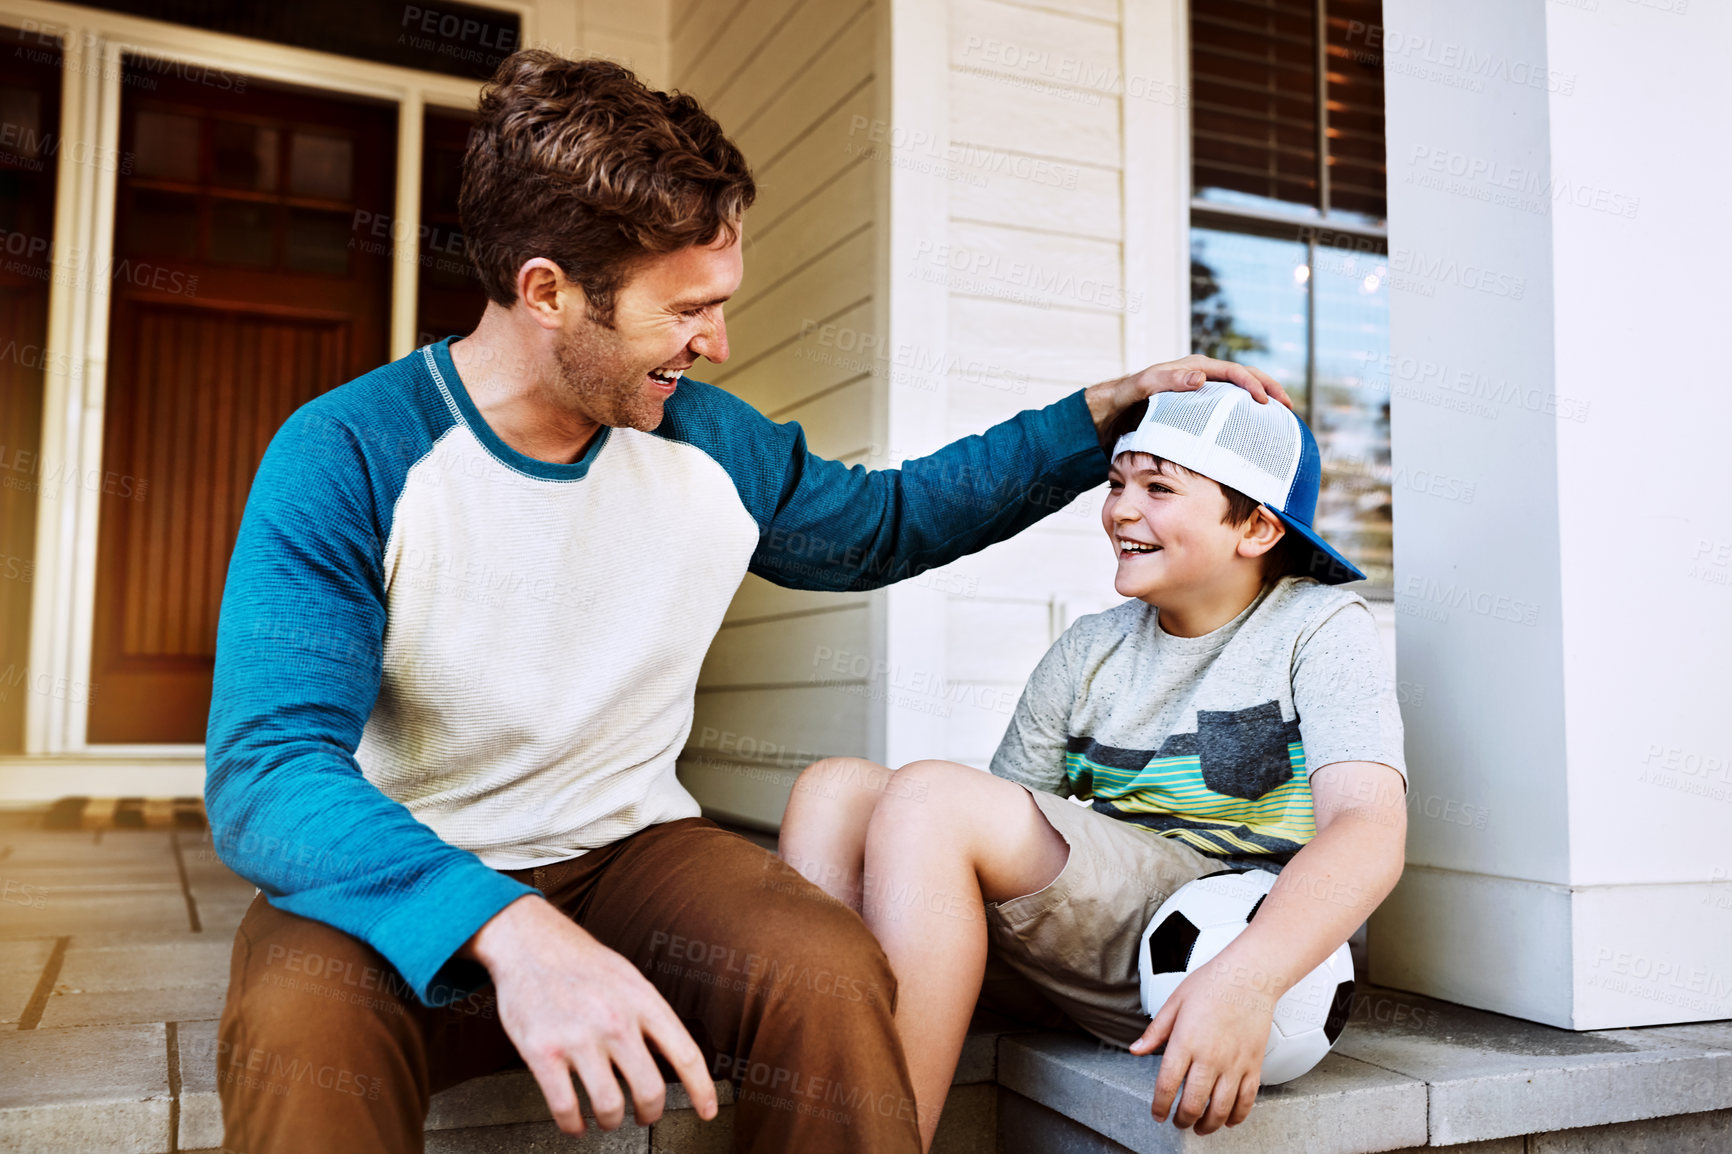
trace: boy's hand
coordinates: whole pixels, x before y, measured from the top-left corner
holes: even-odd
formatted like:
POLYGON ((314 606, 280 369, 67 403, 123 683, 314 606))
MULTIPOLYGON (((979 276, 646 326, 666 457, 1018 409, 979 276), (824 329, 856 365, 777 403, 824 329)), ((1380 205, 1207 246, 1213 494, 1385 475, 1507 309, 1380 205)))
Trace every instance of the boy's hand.
POLYGON ((1277 994, 1234 979, 1237 971, 1215 959, 1184 979, 1130 1051, 1145 1055, 1165 1044, 1151 1109, 1156 1120, 1165 1122, 1171 1109, 1174 1125, 1182 1129, 1193 1126, 1200 1136, 1243 1121, 1255 1102, 1277 994))
POLYGON ((1210 380, 1229 382, 1243 388, 1261 403, 1272 398, 1292 409, 1292 401, 1278 382, 1266 372, 1194 353, 1173 361, 1154 365, 1124 377, 1091 386, 1084 392, 1091 416, 1105 444, 1123 430, 1114 428, 1118 418, 1133 406, 1157 393, 1171 391, 1194 391, 1210 380))

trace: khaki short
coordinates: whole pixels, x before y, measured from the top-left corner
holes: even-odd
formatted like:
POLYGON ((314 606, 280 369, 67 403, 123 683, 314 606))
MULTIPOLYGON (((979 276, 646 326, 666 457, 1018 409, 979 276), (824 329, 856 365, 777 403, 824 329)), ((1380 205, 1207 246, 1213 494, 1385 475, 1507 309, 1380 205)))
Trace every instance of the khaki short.
POLYGON ((1198 878, 1233 866, 1180 843, 1047 792, 1029 791, 1050 824, 1071 847, 1063 871, 1045 889, 1001 903, 985 905, 991 954, 1034 984, 1044 996, 1079 1025, 1103 1040, 1126 1047, 1139 1037, 1150 1021, 1140 1007, 1138 948, 1142 934, 1164 900, 1179 887, 1198 878))

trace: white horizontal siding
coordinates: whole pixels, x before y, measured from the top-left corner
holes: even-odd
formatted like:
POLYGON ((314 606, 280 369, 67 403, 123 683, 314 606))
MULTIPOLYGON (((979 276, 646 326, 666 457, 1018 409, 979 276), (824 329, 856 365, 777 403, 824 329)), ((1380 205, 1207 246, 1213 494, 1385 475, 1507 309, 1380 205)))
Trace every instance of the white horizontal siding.
MULTIPOLYGON (((835 458, 869 447, 873 390, 882 379, 865 360, 823 342, 816 329, 829 322, 863 333, 872 323, 878 237, 874 224, 873 170, 850 144, 850 126, 873 109, 875 52, 871 0, 678 0, 672 14, 672 67, 678 86, 701 100, 743 151, 760 190, 745 222, 746 279, 726 308, 732 359, 721 366, 702 366, 700 374, 777 420, 799 420, 813 451, 835 458)), ((860 679, 836 674, 827 662, 871 650, 867 596, 788 590, 748 575, 732 604, 700 674, 696 723, 679 772, 705 807, 723 816, 764 825, 777 822, 798 763, 827 753, 865 753, 867 705, 860 679)))
POLYGON ((844 594, 814 591, 785 589, 755 575, 747 575, 730 606, 724 620, 730 624, 770 619, 815 610, 867 604, 867 596, 863 593, 844 594))
POLYGON ((845 605, 838 608, 762 621, 729 625, 719 633, 701 669, 698 684, 701 689, 783 686, 850 680, 855 657, 868 651, 867 609, 860 605, 845 605))
POLYGON ((872 377, 862 377, 819 396, 807 399, 771 414, 776 420, 798 422, 807 436, 808 444, 825 444, 824 455, 837 460, 843 460, 872 450, 870 422, 874 388, 879 387, 872 377))
POLYGON ((797 329, 763 354, 736 366, 729 364, 725 375, 711 369, 717 381, 761 411, 773 412, 797 400, 813 396, 870 372, 876 363, 870 356, 825 341, 831 323, 840 331, 856 334, 867 331, 872 323, 872 302, 868 297, 834 315, 816 317, 819 324, 802 336, 797 329))

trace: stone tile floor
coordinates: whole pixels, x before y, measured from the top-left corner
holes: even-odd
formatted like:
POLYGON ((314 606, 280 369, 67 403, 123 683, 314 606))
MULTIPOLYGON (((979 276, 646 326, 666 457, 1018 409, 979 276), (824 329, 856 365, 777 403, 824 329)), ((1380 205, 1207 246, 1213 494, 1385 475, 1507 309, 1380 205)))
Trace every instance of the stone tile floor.
MULTIPOLYGON (((1154 1065, 1070 1034, 993 1030, 971 1037, 939 1138, 945 1154, 1139 1150, 1250 1154, 1289 1149, 1321 1154, 1445 1146, 1480 1154, 1732 1153, 1732 1022, 1575 1034, 1389 990, 1365 989, 1342 1041, 1316 1072, 1285 1087, 1267 1089, 1247 1125, 1203 1140, 1152 1124, 1146 1112, 1154 1065)), ((221 1144, 214 1056, 233 934, 255 890, 221 865, 203 831, 186 829, 57 831, 7 827, 0 814, 0 1150, 206 1151, 221 1144)), ((525 1071, 497 1074, 438 1095, 428 1121, 430 1151, 560 1150, 703 1151, 726 1149, 728 1125, 698 1128, 690 1111, 673 1110, 660 1124, 575 1141, 558 1134, 525 1071)))
MULTIPOLYGON (((19 819, 0 811, 0 1150, 214 1152, 223 1138, 215 1068, 217 1022, 224 1003, 233 935, 256 889, 223 866, 202 829, 58 830, 19 827, 19 819)), ((428 1150, 455 1154, 503 1151, 721 1151, 729 1149, 731 1085, 717 1083, 724 1113, 716 1124, 700 1127, 681 1087, 671 1085, 666 1116, 653 1127, 628 1126, 577 1140, 558 1133, 530 1076, 520 1069, 478 1079, 435 1096, 428 1120, 428 1150)), ((995 1032, 969 1039, 939 1146, 948 1154, 985 1154, 993 1145, 995 1032)))
POLYGON ((183 830, 0 830, 0 1022, 26 1029, 212 1020, 220 1016, 234 931, 254 895, 254 887, 228 870, 216 856, 206 833, 183 830))

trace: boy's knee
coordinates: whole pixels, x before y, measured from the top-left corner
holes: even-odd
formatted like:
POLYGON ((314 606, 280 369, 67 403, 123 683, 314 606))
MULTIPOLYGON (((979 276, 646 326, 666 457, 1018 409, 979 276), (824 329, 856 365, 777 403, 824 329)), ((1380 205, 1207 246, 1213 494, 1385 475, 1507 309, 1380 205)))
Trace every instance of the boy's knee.
POLYGON ((895 809, 904 816, 931 811, 928 802, 940 797, 966 802, 969 794, 987 786, 996 779, 978 770, 952 762, 928 759, 912 762, 897 770, 886 784, 883 791, 885 805, 895 809))
POLYGON ((794 794, 818 799, 837 800, 856 806, 869 806, 874 803, 891 776, 890 771, 883 766, 862 758, 840 756, 825 758, 811 764, 801 773, 794 786, 794 794))

